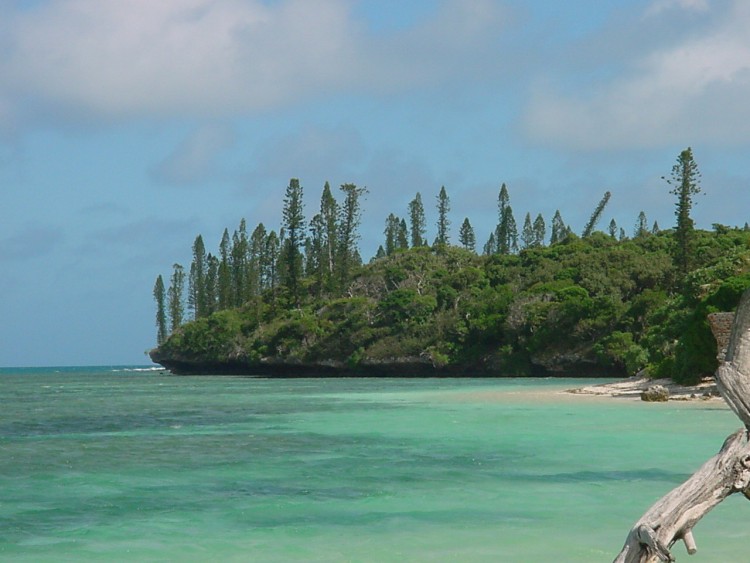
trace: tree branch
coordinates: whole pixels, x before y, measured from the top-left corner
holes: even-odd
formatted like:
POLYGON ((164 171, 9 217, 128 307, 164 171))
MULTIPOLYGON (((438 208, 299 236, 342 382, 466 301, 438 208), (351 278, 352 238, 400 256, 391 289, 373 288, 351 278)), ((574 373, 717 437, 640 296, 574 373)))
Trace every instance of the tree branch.
POLYGON ((750 394, 750 289, 743 294, 734 320, 731 334, 725 357, 716 372, 717 385, 724 399, 746 427, 729 436, 718 453, 704 464, 692 477, 659 500, 638 520, 630 531, 622 549, 614 561, 618 563, 649 563, 659 561, 675 561, 669 549, 681 538, 684 542, 688 553, 693 554, 697 549, 692 530, 700 519, 729 495, 740 492, 750 499, 750 394))

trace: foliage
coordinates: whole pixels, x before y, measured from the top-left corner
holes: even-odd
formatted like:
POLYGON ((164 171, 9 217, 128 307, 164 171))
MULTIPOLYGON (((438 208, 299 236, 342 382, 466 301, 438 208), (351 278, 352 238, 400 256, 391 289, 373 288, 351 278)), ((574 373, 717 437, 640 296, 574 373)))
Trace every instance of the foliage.
POLYGON ((416 196, 409 204, 409 216, 410 226, 411 246, 416 247, 423 246, 425 243, 424 235, 426 230, 426 223, 424 207, 422 201, 421 194, 417 192, 416 196))
POLYGON ((155 322, 157 327, 157 344, 161 345, 167 339, 167 317, 165 307, 166 294, 162 276, 158 275, 153 290, 153 295, 156 302, 157 309, 155 322))
POLYGON ((690 271, 694 239, 693 235, 694 229, 693 221, 690 214, 694 201, 694 196, 700 193, 700 174, 690 146, 679 154, 676 164, 672 168, 671 179, 665 179, 671 187, 670 193, 677 196, 676 208, 675 213, 677 220, 675 232, 674 260, 681 274, 686 274, 690 271))
MULTIPOLYGON (((310 290, 295 307, 293 296, 269 290, 237 309, 224 310, 181 326, 160 348, 175 355, 214 361, 237 359, 256 363, 264 358, 303 363, 337 363, 354 368, 411 358, 445 370, 455 366, 507 374, 574 373, 583 366, 598 366, 601 371, 633 374, 644 369, 652 376, 671 376, 681 381, 692 381, 715 368, 716 347, 705 320, 709 311, 733 309, 745 287, 750 287, 750 233, 731 228, 725 232, 696 232, 696 242, 702 250, 699 267, 686 276, 682 285, 690 291, 672 294, 676 272, 670 255, 675 234, 667 231, 620 241, 598 231, 583 239, 569 233, 557 244, 530 247, 517 254, 478 255, 467 249, 446 245, 400 249, 371 262, 352 276, 345 290, 336 297, 323 297, 310 290)), ((313 275, 302 283, 303 288, 317 284, 313 275)))
POLYGON ((448 213, 450 210, 450 200, 447 194, 444 185, 437 196, 437 208, 438 212, 437 231, 437 236, 435 240, 435 244, 440 245, 445 245, 449 243, 449 231, 450 221, 448 217, 448 213))
POLYGON ((301 250, 305 220, 303 210, 303 189, 298 179, 292 178, 286 190, 283 207, 283 223, 286 237, 282 246, 282 258, 285 286, 296 302, 299 298, 299 286, 302 275, 303 259, 301 250))
POLYGON ((462 247, 467 250, 471 251, 475 251, 476 245, 476 239, 475 235, 474 230, 468 218, 465 218, 462 224, 459 235, 459 241, 462 247))
POLYGON ((599 220, 611 196, 611 192, 607 191, 596 207, 584 229, 582 235, 583 239, 589 236, 593 233, 597 223, 599 220))
POLYGON ((357 247, 362 198, 368 191, 351 183, 341 185, 343 200, 339 205, 326 182, 318 213, 307 223, 302 213, 302 187, 292 178, 285 198, 283 224, 277 232, 260 223, 249 237, 244 219, 231 237, 225 228, 216 256, 207 251, 200 234, 193 243, 189 275, 175 263, 168 292, 160 275, 154 288, 160 356, 201 363, 263 363, 348 366, 355 369, 414 361, 440 370, 515 375, 577 373, 588 366, 590 373, 646 373, 691 383, 716 368, 716 346, 706 320, 709 312, 734 309, 744 288, 750 287, 750 230, 715 224, 712 231, 694 230, 689 214, 699 177, 689 149, 681 154, 670 182, 678 199, 678 225, 672 230, 648 229, 645 211, 639 214, 631 240, 612 219, 608 234, 593 230, 611 196, 607 191, 580 237, 574 235, 557 210, 552 220, 549 244, 545 246, 546 226, 543 216, 526 213, 520 238, 505 183, 498 196, 498 221, 480 257, 475 253, 476 237, 467 217, 460 228, 458 246, 451 246, 448 236, 450 202, 444 187, 437 198, 437 235, 434 246, 427 246, 423 203, 419 192, 409 205, 407 220, 390 213, 385 224, 385 245, 365 267, 357 247), (184 303, 192 313, 192 321, 184 323, 184 303))

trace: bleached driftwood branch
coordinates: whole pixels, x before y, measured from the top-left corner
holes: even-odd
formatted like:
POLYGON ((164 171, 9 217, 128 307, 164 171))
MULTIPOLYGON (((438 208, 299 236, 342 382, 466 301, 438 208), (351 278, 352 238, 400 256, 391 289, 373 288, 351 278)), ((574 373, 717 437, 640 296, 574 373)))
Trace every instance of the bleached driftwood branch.
POLYGON ((694 554, 697 549, 692 530, 700 519, 729 495, 740 491, 750 500, 750 289, 743 294, 734 320, 726 354, 715 374, 717 386, 723 398, 746 427, 727 437, 719 453, 711 458, 688 480, 655 503, 633 526, 621 551, 615 559, 615 563, 649 563, 661 561, 675 561, 670 549, 679 540, 683 540, 689 554, 694 554))

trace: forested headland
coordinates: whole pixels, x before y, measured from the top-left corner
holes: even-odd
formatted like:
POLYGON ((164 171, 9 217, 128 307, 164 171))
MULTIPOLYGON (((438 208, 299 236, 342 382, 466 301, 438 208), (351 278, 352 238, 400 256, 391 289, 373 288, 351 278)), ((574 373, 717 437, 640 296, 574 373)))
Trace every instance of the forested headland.
POLYGON ((575 233, 558 210, 549 222, 528 212, 519 226, 511 206, 509 190, 504 183, 497 194, 498 224, 480 249, 469 218, 464 218, 452 243, 449 195, 443 186, 435 198, 438 218, 432 243, 428 241, 423 198, 418 192, 402 216, 392 213, 385 219, 383 242, 375 256, 364 264, 357 245, 365 188, 344 183, 336 196, 326 183, 316 213, 307 219, 301 183, 292 178, 285 192, 281 225, 276 231, 260 224, 250 232, 243 219, 232 234, 225 228, 216 252, 208 252, 201 234, 192 242, 193 259, 188 269, 176 263, 166 281, 159 275, 154 286, 158 347, 150 352, 151 358, 176 373, 236 373, 266 375, 512 376, 529 375, 630 375, 640 372, 691 384, 716 369, 716 345, 706 320, 707 313, 734 309, 744 289, 750 286, 750 228, 714 224, 712 230, 695 229, 690 215, 695 196, 701 191, 698 167, 689 148, 681 152, 664 184, 675 198, 676 225, 666 230, 648 222, 643 210, 627 230, 613 221, 598 229, 612 194, 606 191, 583 229, 575 233))

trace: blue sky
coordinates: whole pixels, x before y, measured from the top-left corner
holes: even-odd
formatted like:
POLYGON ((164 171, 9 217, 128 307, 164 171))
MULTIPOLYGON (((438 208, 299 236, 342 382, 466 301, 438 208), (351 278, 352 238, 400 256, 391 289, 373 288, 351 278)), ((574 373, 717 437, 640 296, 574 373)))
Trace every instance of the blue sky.
POLYGON ((234 230, 243 216, 251 229, 259 222, 278 228, 282 196, 291 176, 301 178, 308 217, 315 214, 324 182, 366 186, 360 248, 366 261, 376 252, 388 213, 402 215, 418 190, 425 201, 430 238, 434 237, 435 197, 444 184, 452 203, 453 240, 464 217, 470 217, 481 247, 497 221, 497 193, 505 181, 518 222, 542 212, 548 223, 557 208, 578 233, 605 191, 613 192, 601 228, 613 218, 630 234, 641 209, 664 228, 674 225, 674 202, 664 181, 681 150, 691 145, 704 179, 694 218, 701 229, 715 223, 742 225, 749 220, 747 187, 750 176, 750 4, 742 0, 600 0, 594 1, 516 0, 6 0, 0 8, 0 366, 148 363, 144 353, 155 339, 152 287, 157 274, 169 275, 174 261, 189 265, 191 243, 199 232, 214 251, 225 227, 234 230))

